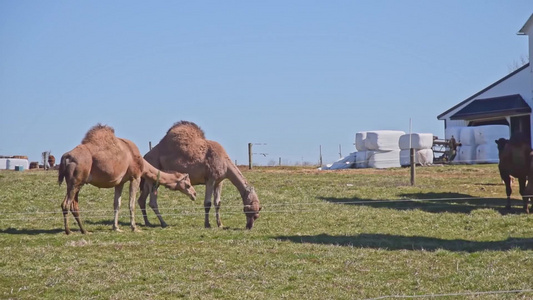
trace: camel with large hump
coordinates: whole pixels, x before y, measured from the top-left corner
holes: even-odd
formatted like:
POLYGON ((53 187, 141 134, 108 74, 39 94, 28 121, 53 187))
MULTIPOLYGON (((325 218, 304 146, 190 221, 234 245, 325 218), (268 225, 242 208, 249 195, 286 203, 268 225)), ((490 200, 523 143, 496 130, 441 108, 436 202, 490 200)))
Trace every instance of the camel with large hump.
POLYGON ((87 233, 81 222, 78 199, 79 193, 83 185, 90 184, 100 188, 115 188, 114 201, 114 220, 113 229, 119 232, 118 217, 123 187, 126 182, 130 181, 129 194, 129 201, 131 229, 136 232, 134 214, 136 193, 138 190, 141 177, 149 179, 156 184, 160 183, 171 190, 178 190, 187 195, 192 199, 196 199, 196 193, 187 174, 163 172, 155 168, 143 159, 136 145, 129 140, 116 137, 113 128, 105 125, 97 124, 87 132, 81 144, 63 155, 60 162, 58 180, 60 186, 64 179, 67 185, 67 192, 61 206, 63 210, 65 233, 71 234, 67 217, 69 209, 75 218, 83 234, 87 233))
MULTIPOLYGON (((215 214, 218 227, 223 227, 220 217, 222 182, 227 178, 239 191, 243 202, 246 219, 246 228, 251 229, 259 215, 261 208, 258 197, 254 189, 247 181, 240 171, 231 160, 222 146, 217 142, 206 139, 203 131, 197 124, 187 121, 180 121, 173 125, 159 143, 144 156, 145 160, 157 168, 185 173, 189 174, 191 183, 195 185, 204 184, 206 187, 204 203, 205 211, 205 219, 204 226, 210 229, 209 212, 213 202, 215 206, 215 214)), ((153 179, 144 181, 138 202, 143 214, 145 225, 150 226, 146 213, 146 198, 150 195, 149 205, 157 215, 162 227, 167 227, 159 212, 157 202, 157 196, 151 188, 153 179)))

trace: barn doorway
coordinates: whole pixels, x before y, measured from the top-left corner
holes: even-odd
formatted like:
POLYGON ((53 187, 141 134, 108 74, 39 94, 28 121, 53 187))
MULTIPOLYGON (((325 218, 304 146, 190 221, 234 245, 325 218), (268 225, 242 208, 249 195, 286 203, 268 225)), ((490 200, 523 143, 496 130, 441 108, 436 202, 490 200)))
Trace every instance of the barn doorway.
POLYGON ((523 133, 526 137, 530 138, 531 136, 531 126, 530 117, 529 115, 526 115, 522 116, 511 117, 511 122, 510 127, 511 135, 515 133, 523 133))

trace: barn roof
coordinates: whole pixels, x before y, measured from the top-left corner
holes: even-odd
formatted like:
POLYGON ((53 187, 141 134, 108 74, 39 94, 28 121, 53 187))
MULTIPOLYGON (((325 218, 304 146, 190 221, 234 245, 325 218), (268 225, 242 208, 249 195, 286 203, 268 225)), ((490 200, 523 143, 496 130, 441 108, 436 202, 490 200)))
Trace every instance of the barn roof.
POLYGON ((490 118, 504 116, 523 115, 521 114, 531 113, 531 108, 524 100, 520 94, 490 98, 474 100, 449 118, 452 120, 466 120, 490 118))
POLYGON ((459 103, 437 116, 437 120, 442 118, 449 113, 471 101, 480 95, 491 89, 496 86, 528 67, 529 67, 530 63, 528 63, 514 71, 482 90, 473 95, 459 103))
POLYGON ((533 14, 531 14, 531 15, 524 25, 519 31, 518 34, 521 35, 526 35, 529 27, 532 26, 533 26, 533 14))

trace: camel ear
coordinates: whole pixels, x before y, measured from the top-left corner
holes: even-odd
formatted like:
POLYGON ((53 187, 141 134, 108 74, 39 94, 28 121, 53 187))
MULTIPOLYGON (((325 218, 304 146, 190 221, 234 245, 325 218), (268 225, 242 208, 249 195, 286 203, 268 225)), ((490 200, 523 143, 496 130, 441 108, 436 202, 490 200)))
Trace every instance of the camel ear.
POLYGON ((187 172, 186 174, 182 174, 182 176, 179 180, 181 181, 186 180, 189 178, 189 174, 187 172))
POLYGON ((248 186, 246 189, 247 192, 250 193, 255 192, 255 190, 253 186, 248 186))

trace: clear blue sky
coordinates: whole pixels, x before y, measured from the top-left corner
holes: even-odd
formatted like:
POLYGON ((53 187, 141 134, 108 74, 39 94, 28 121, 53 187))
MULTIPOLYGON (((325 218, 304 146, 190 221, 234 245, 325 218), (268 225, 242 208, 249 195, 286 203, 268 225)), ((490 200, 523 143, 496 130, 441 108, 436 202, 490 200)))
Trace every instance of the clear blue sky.
POLYGON ((148 141, 157 144, 172 124, 180 120, 193 121, 203 128, 208 139, 220 142, 233 160, 247 164, 247 142, 266 144, 254 146, 254 153, 269 153, 266 157, 255 154, 255 162, 264 165, 281 157, 284 163, 318 162, 320 144, 325 164, 337 160, 340 144, 343 156, 354 151, 354 136, 357 131, 389 129, 408 131, 411 117, 413 131, 443 136, 444 124, 436 119, 437 115, 508 74, 516 64, 528 59, 527 37, 516 35, 533 11, 532 0, 492 1, 186 1, 0 1, 0 155, 28 155, 31 161, 39 161, 41 152, 49 149, 57 157, 77 146, 88 129, 99 122, 114 127, 117 136, 132 140, 144 155, 148 150, 148 141))

